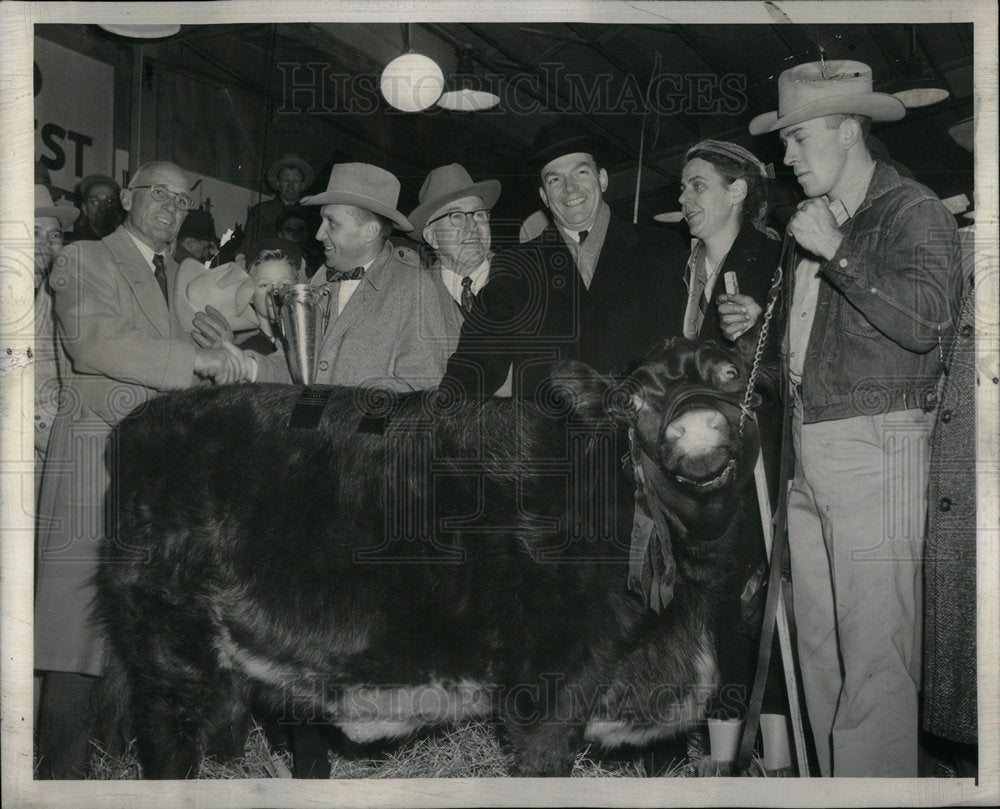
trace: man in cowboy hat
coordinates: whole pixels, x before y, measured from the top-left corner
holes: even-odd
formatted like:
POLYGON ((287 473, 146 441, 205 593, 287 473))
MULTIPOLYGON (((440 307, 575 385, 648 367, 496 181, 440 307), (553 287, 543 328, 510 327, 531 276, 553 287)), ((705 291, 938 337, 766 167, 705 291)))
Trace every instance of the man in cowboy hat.
MULTIPOLYGON (((408 247, 396 247, 387 239, 394 228, 409 233, 414 227, 397 209, 400 181, 386 170, 368 163, 334 164, 326 192, 302 199, 304 205, 321 206, 322 221, 317 236, 324 248, 326 264, 309 281, 330 290, 330 320, 321 342, 316 383, 321 384, 386 387, 397 390, 414 390, 435 387, 442 376, 447 358, 447 337, 441 300, 431 277, 420 269, 416 252, 408 247)), ((266 357, 254 356, 256 381, 289 381, 290 373, 282 351, 266 357)))
POLYGON ((788 502, 788 527, 798 645, 806 702, 822 773, 828 776, 917 776, 917 696, 920 679, 920 592, 928 468, 926 442, 932 427, 943 345, 957 317, 962 285, 955 222, 933 192, 872 157, 866 140, 871 122, 900 120, 906 111, 898 98, 873 92, 871 68, 853 60, 799 65, 779 75, 778 110, 755 117, 749 125, 751 135, 778 131, 785 147, 785 164, 792 168, 806 196, 786 228, 796 247, 785 348, 796 464, 788 502))
MULTIPOLYGON (((242 245, 249 247, 261 239, 273 237, 276 233, 275 224, 278 217, 286 208, 299 204, 303 194, 315 178, 314 169, 304 160, 294 153, 286 153, 273 162, 267 169, 266 180, 270 188, 276 193, 275 197, 255 205, 250 209, 244 230, 242 245)), ((319 226, 318 216, 315 221, 310 223, 310 228, 319 226)), ((312 228, 310 235, 316 232, 312 228)))
POLYGON ((220 241, 216 231, 214 220, 210 212, 198 209, 188 211, 177 236, 174 258, 179 264, 187 258, 191 258, 200 263, 204 263, 213 257, 218 251, 220 241))
POLYGON ((513 395, 533 398, 545 382, 552 364, 559 359, 576 359, 606 373, 640 357, 660 339, 681 333, 677 302, 686 298, 682 277, 686 252, 682 243, 668 234, 634 226, 614 216, 603 198, 609 179, 603 164, 609 148, 604 141, 582 130, 578 121, 567 118, 545 124, 536 132, 527 169, 538 180, 539 194, 553 221, 536 239, 499 251, 491 263, 491 282, 483 289, 464 325, 458 348, 449 362, 445 383, 475 394, 493 394, 500 387, 513 363, 513 395))
POLYGON ((238 348, 198 348, 181 329, 168 294, 177 268, 168 249, 193 202, 187 194, 189 183, 178 165, 156 161, 140 167, 120 196, 128 218, 115 232, 98 241, 80 241, 65 247, 52 268, 49 282, 59 343, 70 361, 59 368, 64 393, 52 428, 39 495, 34 631, 35 669, 44 673, 38 729, 39 778, 81 778, 92 734, 94 690, 103 665, 104 641, 90 619, 98 543, 104 533, 104 507, 108 478, 105 454, 106 439, 120 419, 161 391, 187 388, 202 379, 222 383, 235 381, 248 373, 238 348))
POLYGON ((46 282, 57 253, 63 246, 65 233, 81 214, 78 208, 64 202, 54 206, 48 189, 43 185, 35 185, 34 260, 34 283, 35 287, 34 308, 35 336, 34 364, 35 374, 35 403, 34 426, 36 471, 41 471, 38 465, 44 458, 52 423, 58 408, 59 381, 58 374, 58 348, 52 311, 52 300, 46 282))
MULTIPOLYGON (((474 300, 488 281, 492 256, 490 216, 501 190, 501 183, 494 179, 474 183, 465 168, 458 163, 437 167, 428 174, 418 196, 419 204, 409 216, 415 232, 434 252, 432 271, 442 296, 448 339, 448 355, 455 350, 466 314, 471 310, 474 300)), ((498 395, 509 395, 509 377, 505 389, 498 395)))

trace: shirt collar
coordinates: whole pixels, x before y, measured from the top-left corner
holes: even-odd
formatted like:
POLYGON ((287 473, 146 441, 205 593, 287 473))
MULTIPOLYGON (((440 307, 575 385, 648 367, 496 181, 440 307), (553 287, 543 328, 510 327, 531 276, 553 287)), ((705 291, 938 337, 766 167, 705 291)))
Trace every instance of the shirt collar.
MULTIPOLYGON (((450 294, 457 302, 461 302, 462 282, 464 276, 439 264, 441 278, 450 294)), ((468 275, 472 280, 471 287, 473 294, 477 294, 487 282, 492 253, 488 253, 483 262, 468 275)))
MULTIPOLYGON (((145 243, 139 239, 127 228, 123 228, 128 235, 130 236, 143 257, 149 266, 155 270, 153 266, 153 258, 157 253, 145 243)), ((160 255, 164 255, 162 252, 160 255)))
POLYGON ((839 225, 847 221, 853 217, 866 197, 875 169, 875 162, 872 160, 872 165, 858 176, 853 183, 841 197, 835 200, 827 198, 829 206, 839 225))
MULTIPOLYGON (((596 236, 602 241, 607 229, 608 224, 610 220, 610 209, 606 202, 602 201, 593 224, 588 230, 588 242, 596 236)), ((567 229, 556 223, 556 226, 562 234, 564 238, 579 245, 579 231, 567 229)))

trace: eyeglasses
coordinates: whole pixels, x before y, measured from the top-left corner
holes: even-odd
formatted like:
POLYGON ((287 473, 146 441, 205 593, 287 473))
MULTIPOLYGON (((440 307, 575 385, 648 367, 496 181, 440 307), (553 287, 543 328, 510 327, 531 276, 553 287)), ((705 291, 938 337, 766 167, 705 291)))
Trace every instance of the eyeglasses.
POLYGON ((181 211, 185 211, 190 210, 195 207, 194 201, 189 197, 182 193, 173 192, 163 185, 138 185, 134 186, 130 186, 131 191, 145 188, 150 190, 150 198, 157 202, 164 202, 172 198, 177 209, 181 211))
POLYGON ((478 224, 483 224, 490 221, 491 214, 491 210, 487 209, 478 209, 470 212, 452 211, 444 214, 429 221, 428 225, 446 218, 451 225, 456 228, 461 228, 465 226, 468 217, 472 217, 473 221, 478 224))
POLYGON ((114 204, 117 198, 113 196, 104 196, 102 197, 89 197, 85 200, 87 205, 96 206, 110 206, 114 204))

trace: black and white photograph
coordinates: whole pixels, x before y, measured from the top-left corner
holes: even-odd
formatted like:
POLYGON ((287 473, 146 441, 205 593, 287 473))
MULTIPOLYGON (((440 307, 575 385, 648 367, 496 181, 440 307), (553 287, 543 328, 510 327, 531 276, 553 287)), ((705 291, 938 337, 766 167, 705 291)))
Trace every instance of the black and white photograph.
POLYGON ((858 2, 373 2, 277 3, 240 0, 196 3, 7 2, 0 9, 0 552, 3 802, 20 807, 995 805, 1000 802, 1000 464, 1000 250, 997 239, 997 8, 987 0, 858 2))

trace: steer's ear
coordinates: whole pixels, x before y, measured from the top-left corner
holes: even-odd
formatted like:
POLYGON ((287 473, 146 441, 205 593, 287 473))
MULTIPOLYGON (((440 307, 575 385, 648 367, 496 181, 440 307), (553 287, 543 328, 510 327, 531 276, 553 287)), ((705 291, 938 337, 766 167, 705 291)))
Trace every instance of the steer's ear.
POLYGON ((559 400, 560 407, 572 412, 578 416, 591 419, 607 418, 606 395, 609 388, 609 380, 585 364, 573 361, 563 361, 556 365, 550 375, 553 395, 559 400))

